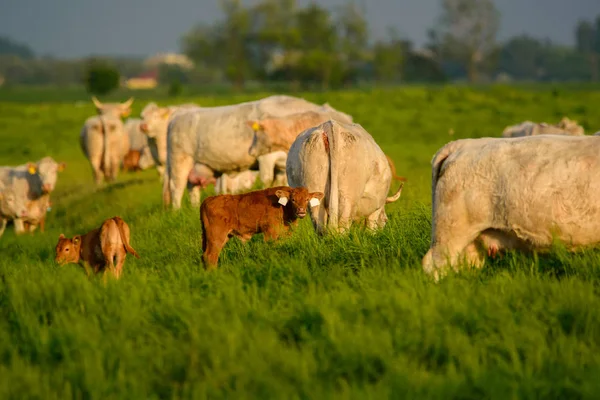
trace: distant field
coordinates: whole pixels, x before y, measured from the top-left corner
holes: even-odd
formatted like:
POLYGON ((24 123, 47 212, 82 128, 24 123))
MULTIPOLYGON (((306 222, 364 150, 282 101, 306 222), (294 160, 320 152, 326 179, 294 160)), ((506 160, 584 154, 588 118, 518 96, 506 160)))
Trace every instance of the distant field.
MULTIPOLYGON (((62 99, 58 91, 47 97, 34 93, 0 91, 0 165, 19 164, 49 155, 68 164, 59 179, 45 233, 16 238, 11 226, 0 240, 0 398, 80 399, 225 398, 293 399, 336 398, 475 398, 599 398, 600 390, 600 251, 567 254, 560 249, 543 257, 512 254, 500 260, 489 260, 482 271, 460 273, 434 285, 421 271, 420 261, 430 245, 430 159, 442 145, 457 138, 499 136, 506 125, 528 120, 556 123, 565 115, 580 122, 589 134, 600 130, 600 90, 591 87, 550 85, 526 87, 420 87, 298 94, 314 102, 325 102, 354 116, 394 160, 399 174, 408 177, 401 199, 388 208, 389 224, 375 235, 354 228, 347 237, 317 238, 306 219, 291 238, 267 245, 259 235, 245 245, 232 239, 222 253, 219 270, 208 274, 202 269, 199 213, 186 202, 180 213, 162 211, 160 182, 155 171, 120 175, 117 183, 100 189, 94 187, 90 168, 79 147, 78 136, 84 119, 94 113, 91 103, 74 104, 87 97, 69 90, 62 99), (121 281, 104 284, 100 278, 88 279, 78 265, 56 266, 53 261, 57 236, 86 233, 114 214, 123 217, 132 229, 132 246, 142 255, 140 260, 128 256, 121 281)), ((229 104, 262 97, 270 93, 161 99, 159 104, 193 102, 207 106, 229 104)), ((147 100, 135 100, 133 116, 137 116, 147 100)))

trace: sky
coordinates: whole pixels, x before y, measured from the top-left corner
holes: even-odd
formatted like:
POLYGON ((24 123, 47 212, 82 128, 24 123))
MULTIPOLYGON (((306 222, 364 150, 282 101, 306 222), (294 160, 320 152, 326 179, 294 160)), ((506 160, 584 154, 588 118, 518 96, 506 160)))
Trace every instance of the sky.
MULTIPOLYGON (((91 54, 145 56, 168 51, 180 51, 180 37, 199 22, 209 23, 221 17, 217 0, 0 0, 0 35, 10 37, 19 42, 27 44, 38 54, 69 58, 84 57, 91 54)), ((519 34, 527 34, 541 38, 549 38, 556 43, 570 45, 574 44, 574 28, 579 19, 593 19, 600 14, 600 0, 495 0, 496 6, 501 13, 500 40, 519 34)), ((427 30, 435 24, 440 12, 440 0, 366 0, 367 18, 373 35, 378 38, 384 35, 388 26, 393 26, 403 37, 413 40, 418 48, 425 43, 427 30)), ((330 8, 344 3, 344 0, 317 0, 318 4, 330 8)), ((300 5, 307 4, 311 0, 297 0, 300 5)))

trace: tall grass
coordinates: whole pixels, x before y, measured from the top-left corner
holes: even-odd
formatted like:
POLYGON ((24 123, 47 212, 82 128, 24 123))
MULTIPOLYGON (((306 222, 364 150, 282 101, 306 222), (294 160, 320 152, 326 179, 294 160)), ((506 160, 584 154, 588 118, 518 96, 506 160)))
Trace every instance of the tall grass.
MULTIPOLYGON (((566 115, 583 123, 589 134, 600 128, 600 118, 592 104, 600 104, 600 93, 566 88, 555 90, 499 87, 482 90, 448 87, 305 94, 310 101, 325 102, 353 115, 396 162, 398 173, 408 178, 401 200, 388 207, 389 225, 373 234, 354 227, 345 237, 317 237, 305 219, 290 238, 266 244, 259 234, 245 245, 233 238, 221 254, 219 270, 207 274, 201 267, 199 211, 186 203, 180 213, 162 211, 160 185, 155 171, 121 175, 117 183, 100 189, 93 186, 90 169, 78 146, 78 133, 84 119, 94 111, 91 104, 79 108, 63 103, 22 105, 12 102, 0 103, 0 164, 16 164, 50 155, 69 164, 58 183, 45 234, 16 237, 10 228, 0 240, 0 398, 262 398, 597 398, 600 392, 600 253, 594 250, 571 254, 557 248, 548 255, 511 254, 488 262, 482 271, 462 271, 434 285, 421 271, 420 261, 430 245, 430 158, 448 140, 464 137, 498 136, 505 125, 527 119, 554 122, 566 115), (113 215, 121 215, 132 228, 132 245, 143 258, 128 257, 121 281, 87 278, 78 265, 56 266, 52 258, 58 235, 85 233, 113 215)), ((261 96, 244 96, 191 98, 203 105, 227 104, 261 96)))

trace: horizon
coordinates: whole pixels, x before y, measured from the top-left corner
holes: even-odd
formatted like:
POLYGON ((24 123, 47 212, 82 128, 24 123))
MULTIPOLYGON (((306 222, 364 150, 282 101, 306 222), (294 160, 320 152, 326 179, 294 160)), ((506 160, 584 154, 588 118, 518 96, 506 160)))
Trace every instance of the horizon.
MULTIPOLYGON (((202 1, 202 12, 197 12, 198 2, 193 0, 180 0, 167 3, 157 0, 131 0, 124 4, 115 0, 106 0, 102 3, 72 0, 55 0, 52 4, 39 0, 26 0, 17 4, 10 4, 9 12, 0 14, 0 34, 31 48, 37 57, 50 57, 64 59, 76 59, 94 56, 125 58, 143 58, 160 53, 181 53, 180 40, 183 35, 199 23, 209 23, 223 17, 216 2, 202 1), (34 21, 35 29, 25 21, 34 21), (111 10, 122 10, 118 14, 111 10), (144 25, 138 21, 148 21, 144 25), (88 19, 92 14, 96 18, 88 19)), ((563 0, 504 0, 495 2, 501 16, 498 41, 502 42, 514 36, 526 35, 540 39, 550 39, 555 45, 574 46, 576 23, 582 19, 593 19, 600 14, 600 0, 573 0, 567 3, 563 0)), ((389 26, 394 26, 403 38, 412 41, 417 49, 424 46, 428 29, 434 26, 441 10, 440 0, 404 0, 402 4, 396 0, 364 0, 371 39, 382 38, 389 26)), ((346 2, 341 0, 322 0, 317 3, 331 10, 346 2)), ((304 6, 311 1, 300 0, 297 6, 304 6)), ((244 1, 247 6, 256 1, 244 1)))

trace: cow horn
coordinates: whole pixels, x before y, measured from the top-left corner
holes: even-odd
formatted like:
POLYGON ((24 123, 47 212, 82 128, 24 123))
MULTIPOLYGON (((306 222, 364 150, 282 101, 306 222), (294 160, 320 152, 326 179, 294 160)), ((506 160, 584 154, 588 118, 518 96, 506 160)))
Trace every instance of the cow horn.
POLYGON ((134 100, 134 97, 130 97, 128 100, 123 103, 122 104, 123 107, 131 107, 132 104, 134 100))
POLYGON ((99 109, 103 107, 102 103, 94 96, 92 96, 92 101, 96 107, 97 108, 99 109))
POLYGON ((396 201, 400 198, 403 187, 404 184, 402 183, 399 188, 397 192, 393 196, 389 197, 386 198, 386 204, 391 203, 396 201))

